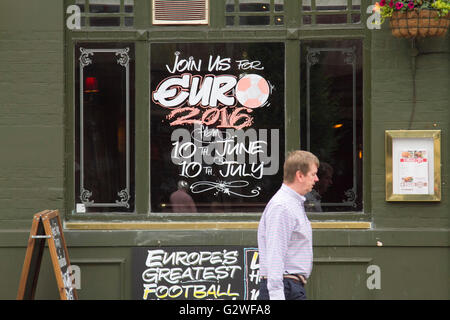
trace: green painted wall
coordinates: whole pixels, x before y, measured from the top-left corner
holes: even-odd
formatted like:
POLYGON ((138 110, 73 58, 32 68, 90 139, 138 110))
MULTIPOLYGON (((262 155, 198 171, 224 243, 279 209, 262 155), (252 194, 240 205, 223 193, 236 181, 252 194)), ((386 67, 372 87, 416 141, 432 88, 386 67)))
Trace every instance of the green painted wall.
MULTIPOLYGON (((449 37, 416 41, 420 53, 416 58, 416 105, 411 123, 413 85, 412 74, 411 41, 392 37, 386 24, 382 29, 365 32, 367 53, 365 67, 367 87, 365 123, 366 147, 364 156, 367 169, 365 184, 367 213, 359 217, 352 215, 351 220, 361 219, 373 222, 370 230, 314 230, 315 267, 307 289, 311 298, 320 299, 449 299, 449 219, 450 205, 448 200, 449 166, 450 92, 450 44, 449 37), (442 201, 438 203, 389 203, 385 202, 384 129, 442 129, 442 201), (381 290, 368 290, 366 284, 368 265, 378 265, 381 270, 381 290), (378 240, 384 246, 376 246, 378 240)), ((67 182, 67 172, 71 173, 71 138, 67 134, 71 119, 69 103, 72 93, 66 87, 67 75, 71 74, 65 46, 72 47, 66 41, 63 0, 1 0, 0 5, 0 182, 0 299, 15 299, 33 213, 46 209, 58 209, 69 219, 71 186, 67 182)), ((79 297, 83 299, 131 299, 131 248, 137 246, 206 245, 233 245, 256 246, 256 230, 146 231, 87 231, 65 230, 71 261, 82 268, 82 282, 79 297)), ((251 38, 253 31, 225 32, 219 28, 222 17, 218 9, 211 13, 216 18, 210 32, 181 33, 184 40, 200 37, 204 40, 251 38)), ((287 41, 287 60, 295 61, 300 37, 310 34, 293 28, 298 22, 294 16, 286 19, 289 30, 265 34, 287 41)), ((45 299, 58 298, 48 252, 45 252, 36 298, 45 299)), ((117 35, 137 40, 137 59, 147 60, 147 41, 152 37, 165 38, 161 32, 137 35, 133 33, 117 35)), ((137 87, 137 104, 148 105, 146 68, 136 74, 143 82, 142 87, 137 87)), ((135 0, 142 10, 137 11, 137 28, 148 28, 143 22, 148 16, 149 1, 135 0)), ((287 108, 296 109, 295 88, 287 88, 287 108)), ((146 201, 138 200, 139 217, 132 217, 146 220, 146 201)), ((141 119, 136 124, 136 132, 146 134, 148 121, 141 119)), ((145 153, 136 157, 143 169, 148 171, 145 153)), ((337 30, 334 35, 344 35, 347 31, 337 30)), ((144 146, 149 143, 146 138, 139 142, 144 146)), ((172 41, 177 33, 171 33, 172 41)))
POLYGON ((0 147, 1 151, 0 164, 0 227, 9 229, 28 224, 33 213, 37 208, 61 207, 63 203, 64 161, 64 57, 63 8, 59 1, 50 0, 40 1, 8 1, 1 1, 0 10, 1 14, 0 25, 0 105, 1 114, 0 121, 0 147))
POLYGON ((372 184, 372 208, 374 221, 377 227, 420 228, 450 228, 450 205, 448 200, 449 182, 449 165, 450 93, 448 89, 450 84, 450 43, 447 32, 447 38, 429 38, 416 40, 417 55, 413 59, 412 40, 398 39, 391 36, 387 25, 381 31, 372 31, 372 42, 371 121, 371 158, 372 168, 371 172, 372 184), (441 146, 442 176, 442 201, 438 203, 388 203, 384 201, 385 195, 384 182, 385 178, 384 157, 384 131, 391 129, 442 130, 441 146), (416 105, 413 107, 413 72, 414 59, 416 68, 416 105))

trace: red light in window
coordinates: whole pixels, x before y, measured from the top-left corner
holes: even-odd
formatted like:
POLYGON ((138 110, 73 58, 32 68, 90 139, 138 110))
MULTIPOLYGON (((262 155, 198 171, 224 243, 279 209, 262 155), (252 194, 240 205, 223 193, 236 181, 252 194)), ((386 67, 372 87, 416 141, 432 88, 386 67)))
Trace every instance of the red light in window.
POLYGON ((99 92, 98 87, 98 83, 96 77, 86 77, 85 82, 85 88, 84 92, 87 93, 92 93, 99 92))

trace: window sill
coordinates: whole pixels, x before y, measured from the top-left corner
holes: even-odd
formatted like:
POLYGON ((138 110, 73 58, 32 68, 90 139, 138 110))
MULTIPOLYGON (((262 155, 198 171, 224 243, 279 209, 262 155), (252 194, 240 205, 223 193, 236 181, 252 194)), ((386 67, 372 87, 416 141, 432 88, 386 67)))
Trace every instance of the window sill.
MULTIPOLYGON (((236 229, 258 229, 258 222, 254 221, 217 222, 211 221, 200 221, 198 222, 65 222, 64 227, 69 230, 202 230, 213 229, 217 230, 236 229)), ((313 229, 371 229, 372 225, 371 222, 355 221, 313 221, 311 224, 313 229)))

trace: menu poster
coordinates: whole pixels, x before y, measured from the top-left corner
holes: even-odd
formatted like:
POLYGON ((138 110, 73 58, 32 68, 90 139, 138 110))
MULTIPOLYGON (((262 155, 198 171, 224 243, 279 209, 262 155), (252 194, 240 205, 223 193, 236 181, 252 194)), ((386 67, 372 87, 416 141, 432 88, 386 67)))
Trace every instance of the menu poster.
POLYGON ((151 203, 153 212, 172 212, 179 213, 260 211, 281 184, 282 179, 280 167, 284 151, 284 43, 156 43, 151 45, 151 104, 150 108, 151 126, 151 203))
POLYGON ((428 165, 428 157, 426 149, 418 149, 416 150, 404 150, 400 151, 399 164, 399 194, 429 194, 428 181, 428 174, 429 170, 428 165))

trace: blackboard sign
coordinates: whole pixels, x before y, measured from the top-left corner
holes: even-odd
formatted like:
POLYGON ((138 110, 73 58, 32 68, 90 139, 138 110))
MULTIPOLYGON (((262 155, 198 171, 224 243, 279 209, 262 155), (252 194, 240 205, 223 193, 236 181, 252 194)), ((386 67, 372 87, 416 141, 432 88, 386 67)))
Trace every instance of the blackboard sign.
POLYGON ((66 246, 58 210, 45 210, 34 215, 24 263, 18 292, 17 299, 34 299, 34 297, 46 238, 48 241, 48 245, 53 266, 61 299, 66 300, 72 300, 77 299, 77 294, 74 286, 72 282, 70 264, 67 248, 66 246))
POLYGON ((256 300, 259 293, 259 270, 257 249, 238 246, 206 246, 204 247, 138 247, 133 249, 133 299, 144 300, 256 300))
POLYGON ((259 256, 257 248, 244 248, 244 300, 256 300, 259 294, 259 282, 260 278, 259 271, 259 256))

